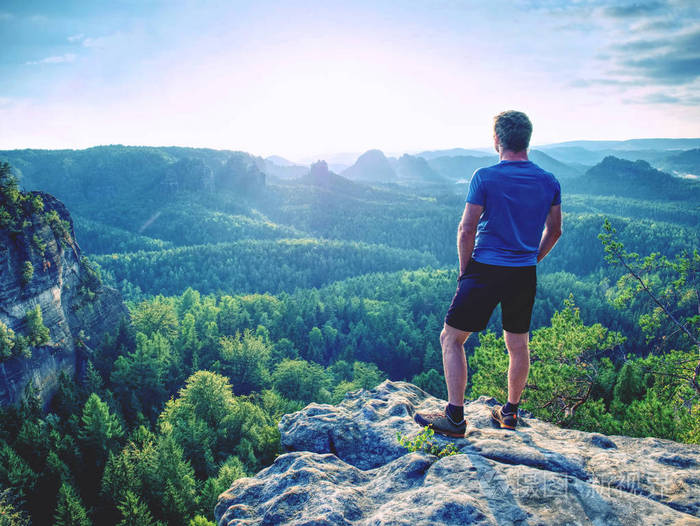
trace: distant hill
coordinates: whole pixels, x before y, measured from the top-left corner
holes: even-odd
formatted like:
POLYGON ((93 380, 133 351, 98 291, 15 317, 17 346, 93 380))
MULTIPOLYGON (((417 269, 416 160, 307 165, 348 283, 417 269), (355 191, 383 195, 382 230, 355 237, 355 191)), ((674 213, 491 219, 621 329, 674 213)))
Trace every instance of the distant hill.
POLYGON ((177 245, 208 241, 232 241, 248 237, 264 238, 295 237, 300 235, 291 229, 274 224, 255 210, 258 202, 269 195, 264 168, 266 161, 243 152, 173 147, 134 147, 115 145, 78 150, 16 150, 0 152, 0 159, 9 162, 18 175, 23 189, 48 191, 63 201, 80 221, 75 222, 78 238, 89 251, 109 252, 127 246, 143 248, 154 244, 161 247, 166 241, 177 245))
POLYGON ((542 152, 568 163, 575 163, 589 167, 594 165, 601 161, 606 155, 602 153, 575 146, 542 146, 537 149, 542 152))
POLYGON ((539 150, 531 150, 528 155, 529 159, 531 160, 543 169, 552 173, 559 179, 564 179, 581 176, 585 170, 578 167, 567 164, 539 150))
POLYGON ((397 174, 389 161, 382 151, 376 150, 370 150, 362 154, 351 167, 344 171, 341 175, 352 180, 379 182, 397 182, 397 174))
POLYGON ((337 167, 339 166, 350 167, 357 159, 361 154, 361 152, 322 152, 324 153, 319 153, 313 156, 299 159, 299 163, 302 164, 310 165, 322 158, 324 160, 328 163, 330 169, 337 173, 337 167))
POLYGON ((692 175, 700 178, 700 148, 669 155, 658 162, 658 165, 662 168, 669 171, 675 175, 682 176, 692 175))
MULTIPOLYGON (((429 163, 432 168, 446 178, 454 180, 466 180, 470 179, 474 171, 479 168, 494 165, 500 161, 497 155, 476 157, 472 156, 438 157, 430 160, 429 163)), ((529 152, 529 158, 543 169, 553 173, 556 177, 565 179, 579 176, 583 174, 585 170, 564 163, 538 150, 533 150, 529 152)))
POLYGON ((571 181, 567 186, 568 191, 576 193, 584 193, 604 195, 612 195, 657 201, 661 199, 683 201, 700 202, 700 182, 689 181, 675 177, 665 172, 655 169, 646 161, 631 161, 609 156, 600 163, 588 170, 586 174, 571 181))
POLYGON ((278 156, 270 156, 264 159, 264 166, 263 171, 269 175, 283 179, 299 177, 305 174, 308 170, 307 166, 297 164, 278 156))
POLYGON ((22 150, 0 151, 0 159, 9 162, 17 173, 22 187, 27 190, 39 189, 50 192, 65 202, 70 209, 79 212, 84 205, 96 202, 102 207, 109 198, 122 199, 128 203, 143 202, 146 197, 157 192, 159 202, 173 194, 184 191, 198 191, 213 192, 225 187, 239 190, 264 184, 265 161, 244 152, 178 147, 142 147, 111 145, 78 150, 22 150))
MULTIPOLYGON (((398 158, 387 158, 381 150, 370 150, 361 155, 352 166, 341 172, 342 176, 351 180, 363 182, 385 183, 389 182, 409 184, 420 183, 441 183, 469 179, 476 169, 498 163, 498 155, 484 155, 484 152, 455 148, 456 149, 427 152, 417 155, 405 154, 398 158), (442 153, 453 154, 462 152, 476 153, 477 155, 437 155, 442 153)), ((569 178, 582 175, 586 169, 564 163, 539 150, 532 150, 529 157, 542 168, 553 173, 558 177, 569 178)))
POLYGON ((492 165, 498 162, 498 158, 496 155, 490 156, 477 156, 459 155, 457 156, 445 156, 432 158, 428 162, 431 167, 437 172, 443 176, 454 181, 465 180, 469 180, 472 176, 475 170, 479 168, 492 165))
POLYGON ((423 157, 419 157, 405 154, 393 163, 397 173, 399 181, 412 183, 419 182, 446 182, 446 178, 441 174, 433 169, 423 157))
MULTIPOLYGON (((437 253, 440 261, 453 260, 452 242, 447 250, 441 236, 451 222, 449 208, 436 199, 427 199, 396 185, 365 185, 336 174, 321 163, 314 171, 304 168, 300 177, 266 180, 261 188, 264 163, 271 162, 242 152, 170 147, 128 147, 117 145, 78 150, 17 150, 0 152, 0 160, 7 160, 21 177, 24 188, 50 190, 67 203, 77 219, 75 226, 78 238, 89 254, 109 254, 122 251, 155 250, 186 245, 242 241, 246 239, 273 240, 283 238, 316 237, 356 240, 437 253)), ((389 160, 379 152, 378 158, 390 167, 389 176, 396 176, 389 160)), ((372 160, 371 152, 364 160, 372 160)))
POLYGON ((700 148, 700 138, 683 138, 679 139, 669 138, 649 138, 647 139, 633 139, 620 141, 610 140, 597 141, 589 140, 585 140, 569 141, 538 146, 537 148, 544 151, 554 148, 565 148, 570 147, 583 148, 590 151, 609 150, 615 150, 619 151, 630 150, 683 150, 695 148, 700 148))
POLYGON ((651 163, 655 163, 669 154, 667 150, 627 150, 609 149, 591 150, 576 146, 554 147, 542 147, 540 150, 547 154, 556 158, 572 166, 576 165, 590 167, 602 161, 605 157, 612 156, 632 161, 643 160, 651 163))
POLYGON ((581 165, 590 167, 601 162, 606 157, 611 156, 632 161, 641 160, 647 161, 658 168, 665 168, 661 161, 666 157, 681 150, 700 148, 700 139, 689 138, 685 139, 673 139, 659 138, 657 139, 635 139, 623 141, 571 141, 537 146, 537 149, 569 165, 581 165))
POLYGON ((281 167, 301 166, 299 164, 295 163, 284 158, 276 155, 272 155, 265 158, 265 160, 275 164, 281 167))
POLYGON ((429 161, 436 158, 443 157, 459 157, 463 156, 474 157, 485 157, 494 150, 480 149, 451 148, 453 149, 424 151, 415 155, 421 157, 429 161))

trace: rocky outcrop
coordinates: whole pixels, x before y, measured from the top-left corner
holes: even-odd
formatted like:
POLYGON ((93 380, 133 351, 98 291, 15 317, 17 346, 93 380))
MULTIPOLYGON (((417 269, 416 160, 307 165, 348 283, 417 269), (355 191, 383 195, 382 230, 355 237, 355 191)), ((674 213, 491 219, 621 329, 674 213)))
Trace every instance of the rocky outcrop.
POLYGON ((253 196, 258 194, 265 189, 266 182, 266 178, 264 173, 245 155, 232 155, 224 165, 217 172, 215 178, 215 190, 223 190, 234 191, 244 196, 253 196))
POLYGON ((160 187, 161 193, 168 194, 175 194, 186 191, 193 192, 201 191, 210 193, 214 191, 214 177, 213 170, 205 164, 203 160, 195 158, 183 158, 170 165, 164 170, 164 174, 160 182, 160 187))
POLYGON ((561 428, 534 418, 524 418, 515 433, 492 426, 489 410, 497 401, 483 397, 464 405, 469 427, 465 439, 433 438, 439 445, 454 444, 460 454, 440 458, 424 452, 409 452, 398 444, 397 432, 412 439, 422 430, 413 421, 414 412, 443 410, 445 404, 410 383, 386 381, 371 391, 350 392, 339 406, 311 404, 301 411, 284 416, 279 424, 282 444, 288 453, 279 456, 273 464, 253 477, 238 479, 220 498, 214 514, 219 526, 288 524, 331 525, 539 524, 593 524, 600 525, 661 524, 700 524, 700 447, 660 439, 602 435, 561 428))
POLYGON ((19 335, 27 334, 26 313, 40 306, 44 326, 49 329, 48 342, 30 348, 32 357, 16 356, 0 361, 0 405, 19 404, 27 385, 31 383, 46 404, 54 392, 61 371, 73 376, 84 365, 79 356, 98 343, 104 334, 115 329, 122 316, 129 316, 118 291, 102 285, 94 272, 83 258, 75 237, 69 213, 62 203, 49 194, 32 192, 42 198, 45 212, 31 214, 20 231, 0 230, 0 322, 19 335), (28 261, 33 271, 30 277, 25 271, 28 261), (51 211, 58 213, 53 220, 49 219, 51 211))

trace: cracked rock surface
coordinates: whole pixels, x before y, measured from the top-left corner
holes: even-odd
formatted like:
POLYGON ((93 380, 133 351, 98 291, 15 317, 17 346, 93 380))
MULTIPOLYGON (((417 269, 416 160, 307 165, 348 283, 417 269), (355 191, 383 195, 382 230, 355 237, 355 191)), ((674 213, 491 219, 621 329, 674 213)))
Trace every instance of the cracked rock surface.
POLYGON ((312 404, 300 411, 284 416, 279 425, 284 454, 252 478, 238 479, 219 499, 215 513, 218 526, 287 524, 294 525, 358 525, 489 524, 546 525, 579 524, 612 525, 650 524, 700 525, 700 447, 661 439, 609 436, 566 429, 532 418, 522 418, 517 432, 494 428, 489 415, 495 399, 483 397, 465 404, 467 434, 463 440, 434 436, 440 447, 452 442, 460 454, 441 458, 422 452, 410 453, 398 444, 397 432, 412 439, 422 430, 413 420, 413 413, 441 411, 447 404, 409 383, 385 381, 374 389, 351 392, 340 405, 312 404))

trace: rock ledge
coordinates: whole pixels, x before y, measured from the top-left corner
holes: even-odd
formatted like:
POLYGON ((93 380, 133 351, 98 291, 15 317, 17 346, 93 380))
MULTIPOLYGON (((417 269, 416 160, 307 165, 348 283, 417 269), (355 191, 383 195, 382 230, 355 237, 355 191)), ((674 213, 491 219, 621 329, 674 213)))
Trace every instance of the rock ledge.
POLYGON ((525 418, 516 433, 494 428, 489 417, 494 398, 481 397, 464 405, 469 426, 465 439, 435 438, 440 443, 453 442, 461 454, 441 458, 421 452, 409 453, 397 443, 397 432, 412 438, 422 430, 413 421, 414 412, 444 409, 445 402, 435 398, 410 383, 386 381, 374 389, 350 392, 340 405, 311 404, 299 412, 283 416, 279 425, 283 447, 289 452, 278 457, 272 465, 250 478, 239 479, 220 497, 214 513, 219 526, 288 524, 305 525, 539 524, 594 524, 598 525, 661 524, 700 525, 700 448, 662 439, 609 436, 560 428, 534 418, 525 418))

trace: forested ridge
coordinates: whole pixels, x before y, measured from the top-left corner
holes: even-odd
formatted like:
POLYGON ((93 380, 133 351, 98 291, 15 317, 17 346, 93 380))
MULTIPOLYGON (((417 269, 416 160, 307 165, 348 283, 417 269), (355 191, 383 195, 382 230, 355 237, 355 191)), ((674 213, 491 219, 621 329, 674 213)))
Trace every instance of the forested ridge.
MULTIPOLYGON (((312 401, 338 403, 347 391, 375 386, 385 378, 410 381, 439 397, 446 397, 438 335, 457 283, 456 229, 464 207, 465 183, 410 182, 406 184, 358 183, 324 171, 282 180, 271 174, 268 161, 239 152, 178 148, 135 148, 116 146, 77 151, 0 151, 0 159, 9 160, 23 190, 46 190, 65 202, 74 218, 77 241, 92 263, 98 278, 122 291, 132 315, 101 342, 93 342, 82 383, 65 376, 47 413, 29 391, 21 407, 4 409, 0 415, 0 510, 16 524, 165 524, 210 525, 216 498, 237 477, 252 475, 279 455, 278 418, 312 401)), ((672 194, 644 181, 658 173, 646 164, 634 192, 624 193, 624 181, 606 190, 605 172, 629 165, 607 159, 587 172, 596 177, 589 187, 572 176, 563 185, 564 235, 538 269, 538 294, 533 315, 531 376, 520 407, 560 425, 605 433, 700 442, 700 405, 692 374, 698 360, 699 207, 694 183, 673 177, 672 194), (668 320, 669 313, 686 328, 685 332, 668 320)), ((505 399, 507 357, 497 310, 486 331, 466 342, 469 365, 468 397, 487 395, 505 399)), ((41 206, 9 178, 2 179, 4 199, 0 209, 2 228, 19 228, 25 210, 41 206)), ((445 164, 455 174, 454 162, 430 161, 434 170, 445 164)))

